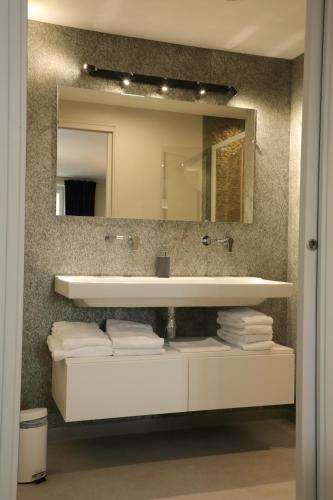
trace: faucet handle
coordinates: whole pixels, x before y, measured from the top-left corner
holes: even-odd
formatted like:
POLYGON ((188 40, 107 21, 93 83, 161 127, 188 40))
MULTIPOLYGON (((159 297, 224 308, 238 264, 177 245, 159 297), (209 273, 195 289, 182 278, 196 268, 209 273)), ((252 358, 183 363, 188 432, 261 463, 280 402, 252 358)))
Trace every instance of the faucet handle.
POLYGON ((212 244, 212 238, 208 235, 206 235, 202 237, 201 241, 203 245, 208 246, 212 244))
POLYGON ((134 234, 132 235, 128 235, 128 242, 131 249, 132 250, 138 250, 139 245, 140 241, 140 239, 138 235, 134 234))

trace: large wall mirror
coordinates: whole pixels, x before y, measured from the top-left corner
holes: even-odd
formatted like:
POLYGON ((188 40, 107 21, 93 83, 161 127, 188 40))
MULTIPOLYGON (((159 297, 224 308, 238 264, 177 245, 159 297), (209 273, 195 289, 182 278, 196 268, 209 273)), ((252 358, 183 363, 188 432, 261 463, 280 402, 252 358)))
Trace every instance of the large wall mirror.
POLYGON ((255 152, 255 110, 197 102, 189 102, 128 95, 69 87, 58 87, 57 175, 56 180, 56 215, 95 216, 137 219, 253 223, 253 195, 255 152))

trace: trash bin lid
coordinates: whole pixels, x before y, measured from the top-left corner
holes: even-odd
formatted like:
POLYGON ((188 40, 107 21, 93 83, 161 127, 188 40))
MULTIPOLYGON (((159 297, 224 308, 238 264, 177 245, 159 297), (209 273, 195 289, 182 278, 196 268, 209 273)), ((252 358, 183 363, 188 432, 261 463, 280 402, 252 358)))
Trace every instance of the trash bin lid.
POLYGON ((47 416, 47 408, 36 408, 32 409, 22 410, 20 413, 20 422, 24 422, 42 418, 47 416))

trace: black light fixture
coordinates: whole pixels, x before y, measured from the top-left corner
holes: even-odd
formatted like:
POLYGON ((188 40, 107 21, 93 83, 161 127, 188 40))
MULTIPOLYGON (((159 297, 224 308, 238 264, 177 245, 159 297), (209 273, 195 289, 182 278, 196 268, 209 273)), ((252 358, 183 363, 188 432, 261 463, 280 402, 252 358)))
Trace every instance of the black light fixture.
POLYGON ((223 94, 232 97, 236 95, 237 91, 233 86, 222 84, 217 84, 202 82, 168 78, 157 76, 128 73, 98 68, 92 64, 84 63, 83 68, 90 76, 95 77, 119 81, 126 87, 130 86, 132 83, 154 85, 158 87, 163 93, 167 93, 172 88, 176 89, 191 90, 197 92, 202 97, 208 92, 223 94))

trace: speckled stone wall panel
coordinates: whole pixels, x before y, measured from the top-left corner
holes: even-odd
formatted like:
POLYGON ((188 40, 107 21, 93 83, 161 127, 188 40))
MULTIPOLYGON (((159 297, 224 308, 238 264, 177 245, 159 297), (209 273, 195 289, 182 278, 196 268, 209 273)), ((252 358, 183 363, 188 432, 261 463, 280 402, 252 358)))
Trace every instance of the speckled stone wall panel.
MULTIPOLYGON (((51 361, 45 344, 53 320, 95 320, 100 323, 110 316, 140 320, 159 325, 164 312, 151 309, 83 309, 73 306, 70 301, 53 292, 53 279, 56 274, 154 275, 155 257, 164 244, 171 255, 171 271, 173 275, 248 275, 280 280, 287 279, 289 130, 290 112, 290 61, 181 46, 91 32, 35 22, 29 22, 28 115, 26 201, 26 227, 22 407, 46 405, 54 412, 50 391, 51 379, 51 361), (258 144, 255 176, 254 225, 118 220, 99 218, 55 217, 55 204, 57 101, 57 85, 77 86, 108 91, 117 90, 117 86, 107 81, 92 78, 80 71, 84 62, 112 69, 234 85, 240 93, 230 101, 229 105, 258 109, 257 138, 258 144), (226 254, 220 246, 204 247, 199 241, 206 232, 213 237, 223 236, 228 229, 235 240, 233 254, 226 254), (125 234, 136 232, 142 241, 137 252, 129 253, 126 244, 105 242, 105 233, 125 234)), ((178 335, 200 335, 215 332, 215 309, 179 309, 178 314, 178 335)), ((275 340, 286 342, 286 300, 269 300, 260 307, 275 317, 275 340)), ((173 91, 172 96, 183 99, 194 99, 190 93, 173 91)), ((225 97, 207 96, 212 102, 225 103, 225 97)), ((60 421, 55 417, 52 421, 56 426, 60 421)))
POLYGON ((291 100, 291 121, 290 144, 289 188, 289 210, 288 233, 288 280, 295 284, 295 293, 293 297, 288 300, 287 315, 287 332, 288 336, 287 340, 289 345, 296 347, 297 325, 297 297, 296 297, 298 277, 299 223, 300 185, 301 151, 301 136, 302 118, 303 96, 303 84, 304 56, 302 55, 293 61, 292 65, 291 100))

